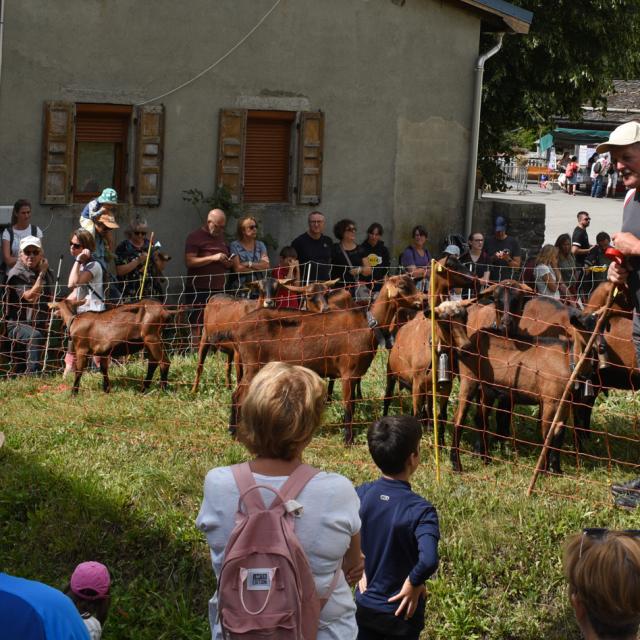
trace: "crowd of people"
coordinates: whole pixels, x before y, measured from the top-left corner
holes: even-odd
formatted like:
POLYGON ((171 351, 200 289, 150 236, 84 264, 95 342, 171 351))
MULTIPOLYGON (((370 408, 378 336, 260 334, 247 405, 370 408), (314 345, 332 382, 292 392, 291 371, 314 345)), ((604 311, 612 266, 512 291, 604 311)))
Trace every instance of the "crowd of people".
MULTIPOLYGON (((204 306, 211 296, 221 292, 257 296, 257 289, 246 285, 267 275, 288 280, 292 286, 318 281, 336 281, 333 286, 346 288, 357 301, 371 301, 377 296, 384 278, 391 270, 391 255, 383 240, 384 228, 378 221, 370 224, 361 243, 355 221, 341 218, 333 225, 334 240, 325 234, 326 216, 317 210, 308 214, 308 228, 280 250, 278 266, 272 266, 266 245, 259 237, 258 221, 252 215, 239 218, 234 241, 226 241, 227 216, 220 208, 209 211, 205 224, 188 235, 185 246, 186 285, 179 300, 192 308, 189 318, 192 345, 198 344, 204 306)), ((104 310, 108 304, 131 302, 143 297, 166 301, 169 281, 163 274, 170 258, 162 249, 143 218, 133 218, 125 228, 125 239, 115 246, 113 231, 120 226, 114 217, 118 193, 108 187, 82 210, 78 227, 70 236, 69 252, 74 262, 67 283, 70 298, 84 301, 77 312, 104 310)), ((476 230, 465 240, 458 236, 434 256, 453 255, 479 280, 475 291, 467 290, 460 294, 473 296, 483 285, 509 278, 520 278, 541 294, 579 305, 605 277, 609 259, 604 253, 611 240, 607 232, 600 232, 592 245, 587 232, 591 219, 587 211, 580 211, 574 233, 559 236, 554 246, 546 245, 535 257, 524 256, 518 239, 509 233, 509 222, 500 215, 495 220, 493 234, 488 237, 476 230)), ((31 222, 31 205, 26 199, 15 202, 11 223, 2 234, 2 263, 0 269, 6 325, 6 338, 1 349, 16 363, 15 373, 33 373, 41 370, 49 317, 48 305, 57 289, 53 272, 45 256, 43 231, 31 222)), ((398 266, 411 275, 420 291, 428 291, 432 255, 427 246, 428 230, 421 224, 413 226, 409 243, 398 257, 398 266)), ((277 295, 277 307, 298 307, 301 298, 282 287, 277 295)), ((73 366, 73 357, 70 352, 65 359, 67 373, 73 366)))
POLYGON ((582 176, 582 180, 588 187, 588 193, 593 198, 615 197, 618 181, 618 171, 608 152, 600 153, 596 151, 590 157, 584 172, 580 168, 577 157, 566 151, 557 163, 555 168, 558 172, 558 183, 565 192, 570 195, 576 195, 576 190, 582 176))

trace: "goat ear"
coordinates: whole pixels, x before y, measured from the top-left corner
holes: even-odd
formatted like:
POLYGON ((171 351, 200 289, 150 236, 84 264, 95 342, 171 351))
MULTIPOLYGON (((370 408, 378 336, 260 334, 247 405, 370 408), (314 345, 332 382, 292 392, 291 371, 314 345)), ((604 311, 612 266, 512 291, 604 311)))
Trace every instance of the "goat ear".
POLYGON ((519 287, 522 292, 529 294, 535 294, 535 292, 532 288, 527 285, 523 283, 519 283, 519 287))
POLYGON ((295 280, 291 278, 282 279, 278 278, 277 281, 281 286, 285 286, 291 283, 295 280))
POLYGON ((338 278, 326 281, 318 284, 321 284, 329 288, 333 287, 339 280, 338 278))
POLYGON ((307 293, 307 291, 306 287, 302 286, 297 286, 290 284, 288 284, 288 281, 279 281, 280 285, 289 291, 295 293, 307 293))
POLYGON ((487 297, 493 295, 493 294, 499 285, 499 283, 495 283, 480 292, 478 296, 478 299, 482 299, 487 297))
POLYGON ((249 281, 245 283, 245 286, 251 288, 258 288, 261 286, 260 285, 259 281, 249 281))
POLYGON ((59 308, 59 304, 56 302, 48 302, 47 305, 49 309, 54 310, 59 308))
POLYGON ((395 298, 397 297, 399 292, 398 287, 389 280, 385 283, 385 284, 387 291, 387 298, 390 299, 395 298))
POLYGON ((71 308, 76 308, 86 303, 86 298, 78 300, 71 300, 67 299, 67 302, 71 308))

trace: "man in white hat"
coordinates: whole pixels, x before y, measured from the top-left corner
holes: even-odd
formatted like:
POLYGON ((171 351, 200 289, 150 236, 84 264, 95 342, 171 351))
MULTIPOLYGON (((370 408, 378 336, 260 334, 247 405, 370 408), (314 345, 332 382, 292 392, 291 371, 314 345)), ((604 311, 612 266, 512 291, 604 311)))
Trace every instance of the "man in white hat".
POLYGON ((33 236, 27 236, 20 241, 18 261, 7 275, 7 305, 6 309, 7 333, 12 342, 12 353, 16 366, 16 372, 34 373, 40 370, 42 353, 49 311, 47 306, 53 292, 54 278, 45 256, 40 238, 33 236))
MULTIPOLYGON (((609 141, 598 146, 596 152, 601 153, 608 151, 619 175, 628 191, 625 198, 621 231, 613 235, 612 239, 616 249, 623 253, 626 259, 623 265, 611 262, 608 272, 608 279, 618 285, 627 284, 634 301, 633 332, 634 345, 640 363, 640 193, 638 189, 640 185, 640 122, 630 121, 616 128, 610 135, 609 141)), ((635 507, 640 505, 640 477, 625 484, 611 486, 615 497, 616 503, 626 507, 635 507)))

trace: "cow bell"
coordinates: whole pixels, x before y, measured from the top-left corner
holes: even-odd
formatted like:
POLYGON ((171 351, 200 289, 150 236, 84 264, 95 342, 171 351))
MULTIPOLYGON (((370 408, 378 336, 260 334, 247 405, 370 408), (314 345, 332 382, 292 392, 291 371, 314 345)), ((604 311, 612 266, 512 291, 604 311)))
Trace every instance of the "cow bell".
POLYGON ((437 383, 446 383, 451 382, 451 374, 449 366, 449 358, 447 353, 445 351, 439 355, 438 361, 437 374, 437 383))
POLYGON ((583 390, 583 398, 593 398, 595 394, 593 385, 590 379, 586 379, 584 383, 583 390))
POLYGON ((604 369, 610 366, 609 365, 606 348, 599 348, 597 353, 598 357, 598 363, 599 369, 604 369))

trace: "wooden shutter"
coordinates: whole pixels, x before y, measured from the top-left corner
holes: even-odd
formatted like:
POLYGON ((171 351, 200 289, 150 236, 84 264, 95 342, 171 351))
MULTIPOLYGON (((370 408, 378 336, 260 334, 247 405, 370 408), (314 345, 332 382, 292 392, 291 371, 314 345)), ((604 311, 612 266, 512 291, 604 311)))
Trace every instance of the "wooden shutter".
POLYGON ((241 203, 243 198, 244 166, 244 154, 247 114, 247 109, 222 109, 220 113, 219 130, 219 142, 216 186, 224 186, 230 193, 233 203, 241 203))
POLYGON ((42 162, 41 195, 41 204, 54 205, 62 205, 71 203, 71 193, 73 181, 74 123, 74 104, 63 102, 45 102, 44 107, 44 120, 42 162))
POLYGON ((297 188, 298 200, 299 204, 319 204, 321 197, 324 125, 324 114, 320 112, 302 112, 300 116, 299 145, 298 154, 298 183, 297 188))
POLYGON ((243 198, 245 203, 284 203, 290 201, 290 180, 291 130, 296 116, 295 112, 279 111, 249 111, 246 125, 243 198))
POLYGON ((147 106, 138 107, 136 114, 136 142, 135 205, 159 205, 161 193, 164 135, 164 105, 147 106))

